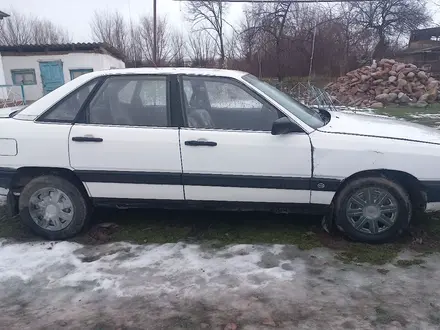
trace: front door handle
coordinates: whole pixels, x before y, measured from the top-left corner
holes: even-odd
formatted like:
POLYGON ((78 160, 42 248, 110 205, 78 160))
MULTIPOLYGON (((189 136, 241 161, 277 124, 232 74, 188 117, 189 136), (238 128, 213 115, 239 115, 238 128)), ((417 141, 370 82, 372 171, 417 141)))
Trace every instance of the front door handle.
POLYGON ((77 142, 103 142, 103 140, 102 138, 87 136, 82 136, 78 137, 72 137, 72 141, 77 142))
POLYGON ((208 146, 213 147, 217 146, 217 142, 212 141, 200 140, 188 140, 190 141, 185 141, 185 145, 190 146, 208 146))

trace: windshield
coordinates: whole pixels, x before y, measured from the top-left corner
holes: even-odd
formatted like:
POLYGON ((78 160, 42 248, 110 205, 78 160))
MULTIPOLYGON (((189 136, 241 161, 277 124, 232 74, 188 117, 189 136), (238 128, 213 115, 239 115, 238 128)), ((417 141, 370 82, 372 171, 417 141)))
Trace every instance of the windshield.
POLYGON ((325 123, 318 112, 314 110, 309 108, 301 103, 297 101, 287 94, 286 94, 269 84, 260 80, 256 77, 250 74, 243 76, 244 80, 252 85, 272 99, 283 107, 291 113, 296 117, 309 126, 316 129, 325 125, 325 123))

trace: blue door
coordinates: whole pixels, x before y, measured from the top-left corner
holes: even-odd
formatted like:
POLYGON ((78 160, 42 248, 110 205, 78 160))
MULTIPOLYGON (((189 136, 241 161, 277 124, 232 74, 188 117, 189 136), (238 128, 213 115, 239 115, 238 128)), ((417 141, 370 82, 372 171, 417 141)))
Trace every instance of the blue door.
POLYGON ((61 61, 52 61, 50 62, 40 62, 40 68, 44 95, 54 90, 64 84, 63 65, 61 61))

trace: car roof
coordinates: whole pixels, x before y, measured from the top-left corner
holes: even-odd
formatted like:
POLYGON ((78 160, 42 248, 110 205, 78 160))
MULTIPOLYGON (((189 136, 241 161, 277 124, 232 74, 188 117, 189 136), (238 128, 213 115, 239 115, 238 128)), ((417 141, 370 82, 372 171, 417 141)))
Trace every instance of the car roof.
POLYGON ((98 77, 114 75, 131 75, 135 74, 164 75, 199 75, 208 76, 227 77, 236 79, 240 79, 248 73, 234 70, 215 69, 195 68, 179 68, 167 67, 161 68, 153 67, 151 68, 142 68, 116 69, 97 71, 85 74, 67 83, 53 91, 44 97, 36 101, 14 117, 14 118, 19 119, 32 120, 44 112, 70 93, 86 83, 98 77))
POLYGON ((217 69, 197 68, 175 67, 155 67, 147 68, 142 68, 116 69, 97 71, 92 74, 98 76, 110 75, 139 74, 166 75, 180 74, 189 75, 196 75, 215 76, 222 77, 241 78, 248 73, 240 71, 233 70, 217 69))

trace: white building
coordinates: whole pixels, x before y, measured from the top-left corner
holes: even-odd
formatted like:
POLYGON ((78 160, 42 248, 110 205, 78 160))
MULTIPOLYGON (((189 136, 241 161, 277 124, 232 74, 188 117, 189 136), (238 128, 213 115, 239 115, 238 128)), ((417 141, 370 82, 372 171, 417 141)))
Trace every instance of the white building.
MULTIPOLYGON (((67 82, 85 73, 116 68, 125 68, 125 64, 122 60, 121 54, 113 48, 103 43, 71 43, 69 44, 47 45, 30 45, 8 46, 0 46, 0 85, 19 85, 23 84, 25 97, 27 101, 32 101, 36 100, 67 82)), ((15 92, 19 91, 21 87, 17 86, 15 92)))

